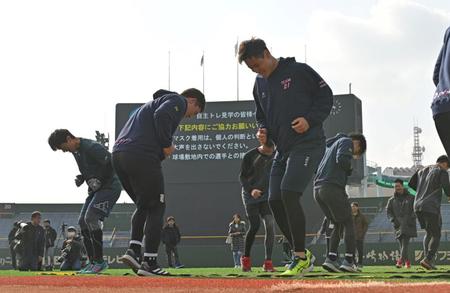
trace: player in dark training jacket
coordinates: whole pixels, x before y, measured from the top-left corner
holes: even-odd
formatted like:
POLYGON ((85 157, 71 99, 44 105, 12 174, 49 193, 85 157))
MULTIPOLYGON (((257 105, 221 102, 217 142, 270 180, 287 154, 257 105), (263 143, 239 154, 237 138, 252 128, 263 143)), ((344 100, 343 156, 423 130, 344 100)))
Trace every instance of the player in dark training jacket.
POLYGON ((322 123, 328 116, 331 109, 333 100, 332 91, 326 83, 312 68, 305 64, 296 62, 294 58, 281 58, 277 59, 272 56, 263 40, 257 39, 251 39, 241 43, 239 50, 239 62, 244 61, 251 70, 258 74, 254 86, 253 93, 256 106, 256 115, 260 136, 265 136, 275 142, 277 149, 270 177, 269 203, 278 226, 293 247, 295 256, 292 263, 282 275, 293 275, 302 274, 311 270, 315 258, 310 251, 305 249, 305 216, 300 201, 301 196, 312 177, 323 155, 325 148, 325 138, 322 123))
POLYGON ((333 272, 347 271, 348 272, 357 272, 358 270, 355 261, 356 238, 351 206, 345 188, 348 176, 352 173, 351 159, 357 159, 366 152, 366 142, 365 137, 361 134, 337 134, 336 136, 327 140, 325 153, 319 165, 314 181, 314 198, 326 216, 334 225, 330 240, 330 244, 328 254, 322 267, 327 270, 333 272), (340 232, 344 232, 344 239, 346 251, 345 258, 341 265, 338 261, 338 247, 341 239, 340 232))
POLYGON ((76 176, 75 183, 77 187, 81 186, 85 181, 88 186, 88 195, 81 211, 79 219, 79 223, 84 244, 88 255, 89 261, 85 268, 80 271, 80 273, 92 274, 100 273, 108 268, 108 264, 103 258, 103 235, 101 222, 109 215, 120 195, 122 188, 112 166, 111 155, 105 147, 99 143, 88 139, 80 138, 74 136, 67 129, 56 129, 50 136, 48 140, 50 146, 54 151, 59 150, 72 153, 78 165, 81 174, 76 176))
POLYGON ((125 190, 137 206, 131 220, 131 239, 129 248, 120 260, 129 265, 140 276, 168 275, 168 273, 160 268, 157 262, 157 254, 160 243, 165 207, 164 183, 161 162, 172 154, 175 148, 172 141, 173 136, 181 121, 185 117, 192 117, 203 111, 205 106, 205 97, 198 89, 189 89, 180 94, 163 90, 157 91, 154 95, 154 100, 143 105, 131 116, 117 138, 113 151, 113 161, 114 167, 125 190), (142 241, 145 233, 145 245, 144 259, 140 260, 142 241))
POLYGON ((417 192, 414 201, 414 210, 421 227, 427 232, 423 240, 424 252, 424 259, 420 261, 421 266, 428 270, 436 269, 434 262, 440 243, 442 225, 441 208, 441 204, 443 192, 450 202, 450 184, 448 170, 450 166, 449 158, 445 155, 441 155, 437 160, 435 165, 428 166, 417 171, 411 178, 408 185, 417 192))
POLYGON ((269 206, 268 199, 269 184, 270 172, 273 161, 274 153, 274 146, 273 141, 260 141, 261 145, 253 149, 246 153, 243 159, 239 178, 242 188, 242 197, 247 216, 250 226, 245 238, 245 245, 244 256, 241 257, 241 267, 244 272, 251 271, 251 265, 250 254, 253 243, 260 226, 261 218, 265 228, 265 239, 264 243, 265 249, 265 260, 263 266, 263 270, 267 272, 275 272, 272 261, 272 254, 275 236, 273 216, 269 206))

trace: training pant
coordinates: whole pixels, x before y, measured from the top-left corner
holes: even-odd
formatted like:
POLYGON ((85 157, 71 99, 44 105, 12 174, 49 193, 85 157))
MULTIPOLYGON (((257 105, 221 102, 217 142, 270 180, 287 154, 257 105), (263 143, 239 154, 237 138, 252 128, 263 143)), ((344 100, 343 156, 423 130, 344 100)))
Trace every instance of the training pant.
POLYGON ((86 199, 79 216, 78 222, 80 226, 82 237, 83 235, 83 241, 89 260, 99 262, 103 261, 103 234, 101 225, 101 221, 108 217, 113 207, 120 196, 121 191, 121 187, 116 178, 109 186, 102 187, 101 189, 96 192, 91 192, 86 199))
POLYGON ((447 112, 436 115, 434 118, 436 128, 441 141, 448 157, 449 156, 450 158, 450 133, 449 129, 450 123, 450 112, 447 112))
POLYGON ((344 234, 344 241, 346 248, 346 257, 354 257, 356 244, 354 227, 354 223, 352 218, 351 207, 348 200, 348 196, 345 191, 345 188, 331 184, 325 184, 317 188, 316 188, 314 196, 316 201, 317 202, 327 218, 331 220, 335 225, 331 235, 330 244, 330 254, 337 255, 339 243, 341 239, 340 232, 343 228, 344 234))
POLYGON ((270 210, 268 202, 266 201, 258 203, 245 205, 246 212, 250 225, 246 235, 245 242, 245 247, 244 256, 250 257, 251 249, 260 226, 261 218, 264 224, 265 232, 264 246, 265 246, 265 260, 271 260, 275 236, 274 225, 274 219, 270 210))
POLYGON ((160 243, 165 209, 164 180, 160 160, 141 156, 127 152, 118 152, 113 154, 113 164, 122 185, 125 190, 136 205, 136 209, 131 220, 131 235, 130 248, 140 255, 140 251, 135 250, 134 245, 142 242, 145 233, 145 245, 144 259, 147 259, 156 261, 157 254, 160 243))
POLYGON ((429 261, 433 260, 438 250, 440 242, 441 235, 442 221, 440 214, 435 214, 427 212, 416 212, 417 218, 419 222, 422 229, 425 229, 426 233, 423 243, 424 247, 424 255, 429 261))
POLYGON ((306 231, 305 215, 299 199, 310 181, 320 162, 324 153, 325 147, 323 141, 318 143, 305 145, 297 145, 291 150, 283 154, 277 152, 272 166, 269 185, 269 202, 275 219, 280 229, 291 245, 295 252, 305 252, 305 237, 306 231))
POLYGON ((356 251, 358 256, 357 260, 357 264, 359 265, 363 265, 364 247, 364 240, 356 240, 356 251))

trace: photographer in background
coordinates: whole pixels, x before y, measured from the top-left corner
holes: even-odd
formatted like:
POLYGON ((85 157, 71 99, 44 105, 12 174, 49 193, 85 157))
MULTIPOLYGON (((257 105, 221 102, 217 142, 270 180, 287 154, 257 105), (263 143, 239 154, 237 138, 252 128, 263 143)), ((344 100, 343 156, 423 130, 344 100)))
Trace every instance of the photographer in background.
POLYGON ((14 239, 16 234, 19 229, 19 222, 15 222, 14 224, 13 222, 13 227, 10 231, 8 235, 8 242, 10 250, 12 267, 13 267, 14 271, 17 268, 16 253, 14 249, 15 243, 14 239))
POLYGON ((50 221, 51 220, 48 219, 44 220, 45 242, 44 259, 45 269, 48 270, 53 270, 54 258, 55 241, 57 237, 57 233, 55 229, 51 227, 50 221))
POLYGON ((41 225, 40 227, 41 217, 41 212, 36 211, 31 214, 31 222, 25 223, 19 223, 19 229, 16 234, 14 238, 15 246, 14 244, 14 249, 18 256, 19 262, 19 271, 37 271, 41 262, 42 262, 44 253, 45 237, 45 232, 41 225))
POLYGON ((61 252, 61 256, 58 258, 58 262, 62 262, 60 269, 62 271, 74 270, 77 271, 81 269, 81 259, 82 241, 80 237, 77 232, 76 227, 70 226, 67 230, 67 237, 63 244, 61 252))

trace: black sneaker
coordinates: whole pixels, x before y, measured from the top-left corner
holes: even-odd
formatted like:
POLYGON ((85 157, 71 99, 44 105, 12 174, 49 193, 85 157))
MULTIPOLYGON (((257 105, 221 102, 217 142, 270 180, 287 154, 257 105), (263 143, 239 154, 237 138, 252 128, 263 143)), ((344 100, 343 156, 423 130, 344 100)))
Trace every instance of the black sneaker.
POLYGON ((133 272, 137 274, 141 266, 140 263, 140 257, 138 257, 132 249, 128 249, 125 254, 121 257, 118 259, 121 261, 131 268, 133 271, 133 272))
POLYGON ((421 266, 427 270, 437 270, 437 269, 433 262, 425 258, 426 259, 423 259, 420 263, 421 266))
POLYGON ((140 276, 148 276, 152 277, 157 276, 170 276, 170 273, 160 268, 158 264, 151 266, 146 262, 143 262, 140 268, 137 273, 140 276))

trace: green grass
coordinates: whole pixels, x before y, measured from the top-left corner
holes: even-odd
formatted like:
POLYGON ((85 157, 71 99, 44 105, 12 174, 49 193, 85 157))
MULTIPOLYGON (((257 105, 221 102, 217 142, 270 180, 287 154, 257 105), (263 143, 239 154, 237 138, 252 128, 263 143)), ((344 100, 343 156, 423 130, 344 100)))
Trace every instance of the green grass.
MULTIPOLYGON (((426 271, 418 266, 413 266, 410 270, 402 269, 397 269, 393 266, 373 266, 369 267, 364 267, 363 272, 358 274, 340 273, 331 273, 324 271, 321 267, 316 267, 314 271, 306 275, 304 279, 340 280, 373 280, 404 281, 439 281, 450 280, 450 266, 439 266, 439 270, 433 271, 426 271)), ((244 273, 238 269, 230 268, 185 268, 181 269, 168 269, 171 273, 182 277, 225 278, 277 278, 278 273, 269 274, 264 272, 259 268, 253 268, 253 271, 249 273, 244 273)), ((21 272, 9 270, 0 270, 0 277, 17 276, 34 276, 44 274, 57 276, 60 272, 21 272)), ((134 275, 131 270, 125 269, 110 269, 104 274, 113 276, 134 275)), ((67 272, 67 276, 73 274, 72 272, 67 272)), ((278 268, 280 272, 284 268, 278 268)))

